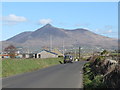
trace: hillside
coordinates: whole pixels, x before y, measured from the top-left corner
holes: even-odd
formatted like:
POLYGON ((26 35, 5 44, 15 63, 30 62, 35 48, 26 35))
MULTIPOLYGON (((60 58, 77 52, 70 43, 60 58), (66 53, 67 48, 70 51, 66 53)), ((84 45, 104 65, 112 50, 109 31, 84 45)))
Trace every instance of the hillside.
POLYGON ((63 42, 64 42, 64 46, 66 47, 85 46, 91 47, 91 46, 95 47, 95 46, 99 47, 108 48, 112 48, 117 47, 117 40, 115 39, 110 38, 96 34, 88 30, 80 28, 72 30, 64 29, 55 27, 49 24, 46 25, 34 31, 30 32, 23 32, 3 42, 3 43, 3 45, 5 45, 5 46, 9 44, 9 42, 10 42, 18 46, 27 47, 50 47, 50 41, 52 41, 52 46, 55 47, 59 48, 63 46, 63 42), (4 43, 8 43, 6 44, 4 44, 4 43))

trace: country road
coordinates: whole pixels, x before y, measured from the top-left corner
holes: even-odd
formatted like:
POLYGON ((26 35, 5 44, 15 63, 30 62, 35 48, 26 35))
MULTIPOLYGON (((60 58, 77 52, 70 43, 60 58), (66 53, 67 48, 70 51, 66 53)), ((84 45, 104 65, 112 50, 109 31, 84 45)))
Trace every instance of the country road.
POLYGON ((78 61, 80 62, 75 62, 71 64, 72 63, 65 64, 61 64, 46 68, 42 69, 32 72, 30 72, 18 75, 5 78, 2 79, 2 87, 5 88, 81 88, 83 87, 82 84, 83 83, 82 78, 83 80, 82 68, 85 62, 86 61, 78 61))

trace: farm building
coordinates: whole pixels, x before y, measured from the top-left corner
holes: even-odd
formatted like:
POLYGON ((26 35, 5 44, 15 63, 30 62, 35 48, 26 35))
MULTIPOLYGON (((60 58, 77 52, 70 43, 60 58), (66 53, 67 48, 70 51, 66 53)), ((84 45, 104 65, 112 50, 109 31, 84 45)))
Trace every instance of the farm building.
POLYGON ((30 53, 31 54, 25 53, 23 55, 22 53, 22 58, 33 58, 34 56, 34 54, 30 53))
MULTIPOLYGON (((23 53, 25 54, 15 54, 15 58, 33 58, 33 54, 23 53)), ((0 58, 11 58, 11 56, 7 54, 0 54, 0 58)))
POLYGON ((23 58, 23 54, 18 54, 14 57, 17 58, 23 58))
POLYGON ((64 56, 58 49, 55 49, 51 51, 55 53, 58 54, 58 57, 63 57, 64 56))
POLYGON ((10 55, 6 54, 2 54, 1 53, 0 58, 10 58, 10 55))
POLYGON ((53 58, 58 57, 58 54, 47 50, 42 50, 41 52, 34 54, 34 58, 53 58))

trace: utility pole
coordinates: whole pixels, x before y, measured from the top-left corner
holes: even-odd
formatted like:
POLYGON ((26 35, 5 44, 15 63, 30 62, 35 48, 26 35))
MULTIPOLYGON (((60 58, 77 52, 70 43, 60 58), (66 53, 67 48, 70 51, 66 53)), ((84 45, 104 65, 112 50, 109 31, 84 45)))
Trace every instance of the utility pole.
POLYGON ((64 38, 63 40, 63 56, 65 52, 64 49, 64 38))
POLYGON ((49 50, 52 51, 52 39, 51 30, 49 30, 49 50))
POLYGON ((52 35, 50 35, 50 51, 52 51, 52 35))
POLYGON ((74 48, 74 56, 76 59, 76 48, 74 48))
POLYGON ((75 58, 77 58, 76 52, 76 48, 75 51, 75 58))
POLYGON ((80 54, 81 50, 81 47, 79 45, 79 62, 80 60, 80 56, 81 52, 80 54))

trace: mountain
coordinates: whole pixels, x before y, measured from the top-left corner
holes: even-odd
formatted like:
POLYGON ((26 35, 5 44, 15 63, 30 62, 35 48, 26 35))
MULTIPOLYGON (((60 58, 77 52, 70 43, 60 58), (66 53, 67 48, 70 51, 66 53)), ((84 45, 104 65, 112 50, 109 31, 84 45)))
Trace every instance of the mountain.
POLYGON ((12 41, 18 43, 22 43, 28 40, 29 39, 29 35, 33 32, 23 32, 5 41, 12 41))
POLYGON ((117 39, 110 38, 100 35, 94 33, 88 30, 80 28, 72 30, 59 28, 55 27, 50 24, 46 24, 46 25, 34 31, 30 32, 23 32, 3 42, 5 43, 2 44, 7 43, 6 45, 8 45, 10 43, 17 45, 15 46, 29 47, 33 48, 38 47, 50 47, 50 46, 52 42, 52 47, 56 47, 59 48, 63 46, 63 42, 66 48, 69 47, 81 46, 96 47, 111 48, 117 47, 117 39))

